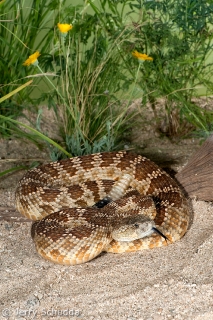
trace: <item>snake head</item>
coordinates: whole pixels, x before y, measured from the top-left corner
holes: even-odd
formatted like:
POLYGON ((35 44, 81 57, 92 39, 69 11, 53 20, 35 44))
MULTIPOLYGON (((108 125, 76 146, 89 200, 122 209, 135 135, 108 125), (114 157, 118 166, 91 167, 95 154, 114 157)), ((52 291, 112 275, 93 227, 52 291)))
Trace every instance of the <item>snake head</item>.
POLYGON ((146 237, 150 235, 154 232, 153 228, 155 227, 155 222, 146 216, 141 215, 139 216, 132 216, 122 219, 122 220, 119 224, 115 224, 115 225, 112 231, 112 237, 114 240, 121 241, 131 241, 146 237))
POLYGON ((167 237, 162 234, 156 227, 154 221, 148 217, 146 216, 140 215, 138 216, 133 216, 122 219, 122 220, 119 224, 115 224, 115 225, 112 231, 112 238, 117 241, 128 241, 126 242, 132 241, 150 236, 151 234, 155 232, 159 234, 165 239, 167 240, 167 237))

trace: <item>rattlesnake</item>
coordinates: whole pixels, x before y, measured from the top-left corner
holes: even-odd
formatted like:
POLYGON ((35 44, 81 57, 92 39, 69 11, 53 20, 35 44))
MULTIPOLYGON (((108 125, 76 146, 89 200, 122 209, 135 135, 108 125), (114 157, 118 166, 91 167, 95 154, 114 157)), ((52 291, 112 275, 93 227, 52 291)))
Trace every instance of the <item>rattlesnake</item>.
POLYGON ((145 157, 125 152, 107 152, 73 158, 42 165, 27 172, 19 183, 16 192, 16 208, 24 215, 33 220, 40 220, 33 223, 31 233, 38 252, 42 257, 57 263, 71 265, 78 264, 89 261, 104 251, 116 253, 128 252, 163 246, 173 242, 181 238, 187 230, 189 218, 189 212, 186 199, 175 181, 165 172, 145 157))

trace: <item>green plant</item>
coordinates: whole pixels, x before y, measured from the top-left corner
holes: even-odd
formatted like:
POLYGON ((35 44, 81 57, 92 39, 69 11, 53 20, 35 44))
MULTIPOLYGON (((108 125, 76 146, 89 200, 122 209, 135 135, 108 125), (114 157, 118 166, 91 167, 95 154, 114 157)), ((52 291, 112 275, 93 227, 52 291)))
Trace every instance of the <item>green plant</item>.
MULTIPOLYGON (((63 141, 62 145, 73 155, 110 150, 118 147, 118 143, 123 137, 123 133, 128 126, 127 121, 132 114, 127 112, 128 107, 120 103, 118 95, 122 88, 121 80, 124 80, 125 75, 119 62, 119 55, 117 49, 122 39, 121 35, 113 39, 109 39, 106 30, 102 30, 98 15, 94 15, 87 12, 88 5, 68 5, 56 0, 51 1, 27 2, 18 0, 11 3, 6 3, 1 8, 1 21, 0 26, 2 36, 0 40, 3 46, 1 46, 2 68, 9 65, 11 72, 4 72, 3 84, 0 88, 2 97, 8 93, 13 85, 17 85, 23 82, 26 77, 35 77, 34 86, 39 84, 40 80, 46 78, 46 87, 37 99, 32 99, 32 93, 33 87, 7 101, 5 105, 1 104, 1 126, 4 136, 12 130, 22 137, 32 138, 29 132, 28 136, 15 125, 19 122, 10 121, 10 119, 16 119, 29 102, 38 103, 45 100, 54 111, 57 117, 63 141), (23 57, 31 54, 38 47, 41 53, 37 67, 27 69, 23 67, 23 57), (56 28, 57 22, 73 22, 74 27, 67 37, 63 37, 56 28)), ((54 157, 57 152, 51 149, 54 157)), ((63 157, 59 151, 58 158, 63 157)), ((128 94, 124 98, 128 99, 128 94)), ((106 16, 106 25, 108 20, 106 16)))
MULTIPOLYGON (((22 137, 27 137, 27 138, 32 140, 33 142, 34 138, 36 143, 37 142, 36 138, 40 138, 48 144, 48 146, 52 146, 56 148, 54 149, 60 150, 62 154, 66 154, 69 158, 70 154, 54 141, 50 139, 49 138, 33 128, 16 120, 12 119, 12 117, 8 117, 1 115, 0 116, 0 121, 3 121, 3 123, 9 123, 11 126, 16 125, 16 131, 20 130, 18 126, 24 127, 24 128, 28 130, 32 134, 28 134, 22 131, 21 132, 22 137), (34 133, 35 138, 33 136, 34 133)), ((38 161, 34 161, 30 166, 18 166, 9 169, 2 172, 0 172, 0 177, 19 170, 25 169, 29 169, 33 167, 38 165, 38 161)), ((32 80, 29 81, 23 85, 17 88, 8 94, 0 98, 0 104, 6 100, 10 98, 18 92, 24 89, 32 83, 32 80)))
MULTIPOLYGON (((198 0, 185 0, 177 1, 171 0, 163 1, 152 1, 138 0, 134 1, 125 1, 125 5, 132 9, 127 14, 133 22, 128 25, 129 38, 124 40, 122 44, 121 57, 125 64, 133 83, 138 62, 131 59, 130 54, 135 49, 142 53, 148 53, 153 59, 153 63, 144 63, 140 70, 137 85, 142 96, 142 104, 143 106, 150 102, 155 115, 155 119, 158 120, 156 109, 156 103, 159 98, 165 98, 165 111, 167 119, 167 127, 168 134, 180 134, 186 122, 190 122, 193 127, 203 131, 208 130, 208 122, 213 122, 213 114, 202 109, 192 101, 192 97, 198 95, 197 87, 202 86, 206 87, 209 93, 212 94, 212 62, 207 58, 212 54, 213 42, 212 21, 213 23, 213 5, 211 1, 198 0), (172 127, 174 123, 170 120, 175 117, 182 124, 176 128, 172 127), (134 16, 131 14, 134 10, 134 16)), ((109 4, 110 13, 111 17, 121 7, 122 1, 108 1, 100 0, 101 5, 99 15, 104 14, 102 10, 109 4)), ((108 30, 110 37, 113 39, 116 29, 122 29, 122 22, 118 20, 120 24, 108 30)), ((89 1, 93 8, 92 1, 89 1)))
MULTIPOLYGON (((98 16, 86 13, 82 6, 75 6, 71 5, 65 8, 60 8, 56 15, 55 22, 59 20, 59 12, 62 21, 70 22, 70 16, 74 22, 71 30, 61 31, 56 29, 48 50, 49 54, 43 53, 39 58, 39 63, 34 64, 45 77, 50 86, 49 91, 45 95, 45 99, 52 102, 54 96, 54 110, 59 121, 60 130, 64 143, 65 148, 73 155, 86 154, 93 152, 108 151, 119 147, 119 143, 128 126, 127 120, 132 116, 132 112, 127 112, 129 105, 121 104, 118 98, 122 88, 121 80, 125 77, 122 64, 120 64, 120 55, 117 49, 123 40, 123 33, 112 39, 108 39, 106 31, 99 24, 98 16), (51 79, 43 72, 51 72, 55 75, 55 79, 51 79)), ((63 156, 52 149, 52 158, 59 158, 63 156)), ((62 28, 68 26, 68 24, 59 24, 62 28)), ((128 100, 128 94, 121 98, 128 100)))
MULTIPOLYGON (((0 6, 0 67, 1 73, 0 94, 0 98, 8 94, 12 90, 18 87, 26 81, 27 73, 25 68, 23 68, 23 57, 34 49, 35 46, 40 47, 44 50, 47 46, 47 40, 50 21, 54 12, 54 6, 57 6, 57 1, 33 1, 15 0, 13 1, 4 1, 0 6), (37 37, 39 30, 40 38, 37 37)), ((40 78, 35 78, 34 85, 29 87, 25 90, 21 91, 4 102, 0 106, 0 114, 9 117, 16 118, 22 114, 25 108, 29 109, 33 102, 32 97, 32 92, 37 85, 39 84, 40 78)), ((11 132, 19 134, 16 130, 16 126, 11 126, 11 122, 6 122, 1 119, 0 128, 0 134, 4 136, 11 135, 11 132)))
MULTIPOLYGON (((212 84, 211 77, 213 69, 212 61, 208 62, 208 58, 212 52, 213 44, 212 21, 213 23, 213 5, 211 1, 193 0, 182 0, 177 2, 173 0, 163 1, 139 1, 135 4, 130 4, 131 8, 138 10, 138 20, 133 25, 133 39, 130 43, 126 42, 126 49, 128 53, 133 44, 136 49, 143 52, 148 52, 154 59, 152 64, 144 64, 141 70, 141 79, 139 79, 138 84, 142 89, 144 98, 143 103, 150 102, 152 106, 154 113, 156 113, 156 100, 161 97, 165 98, 165 110, 167 117, 168 134, 180 133, 177 129, 185 127, 184 122, 189 122, 197 128, 201 130, 207 130, 209 118, 213 121, 213 114, 200 108, 196 103, 192 102, 192 98, 198 94, 197 88, 204 85, 212 90, 212 84), (174 124, 172 120, 175 116, 179 122, 184 124, 174 129, 174 124), (143 13, 139 17, 139 11, 143 13)), ((131 72, 135 68, 132 60, 126 60, 126 64, 131 72)))
MULTIPOLYGON (((129 111, 129 105, 135 97, 142 97, 142 107, 150 102, 157 120, 156 104, 159 98, 164 98, 167 124, 166 133, 171 135, 187 133, 185 123, 191 123, 190 130, 195 127, 205 132, 212 128, 213 118, 212 113, 200 108, 192 99, 197 93, 197 86, 204 85, 210 92, 213 87, 210 77, 212 70, 212 63, 207 61, 212 48, 212 36, 211 27, 213 6, 210 1, 181 0, 177 3, 173 0, 163 1, 127 0, 123 1, 89 0, 81 4, 75 5, 56 0, 50 1, 26 1, 16 0, 12 4, 6 1, 0 8, 2 20, 11 20, 1 22, 0 27, 3 32, 0 40, 4 47, 1 46, 2 68, 8 65, 11 72, 5 72, 4 85, 0 87, 2 96, 8 93, 12 85, 20 84, 27 77, 34 77, 36 86, 45 80, 45 86, 40 86, 38 97, 32 99, 32 87, 24 93, 17 95, 5 105, 1 104, 2 124, 3 132, 9 132, 3 124, 13 123, 12 130, 17 122, 5 120, 14 119, 21 113, 12 105, 24 107, 24 102, 38 104, 45 102, 55 112, 62 140, 61 147, 65 152, 54 146, 45 139, 40 126, 37 131, 41 133, 40 138, 50 146, 52 160, 63 158, 64 154, 81 155, 93 152, 107 151, 122 147, 121 143, 128 131, 133 113, 129 111), (36 49, 42 53, 34 66, 23 67, 23 58, 32 54, 36 49), (149 54, 153 61, 142 62, 136 54, 136 59, 131 55, 134 50, 144 54, 149 54), (72 24, 72 28, 66 32, 57 28, 58 23, 72 24), (175 127, 174 122, 180 123, 175 127), (14 54, 16 49, 19 53, 14 54)), ((27 138, 35 138, 31 130, 27 138)), ((21 135, 20 126, 16 131, 21 135)))

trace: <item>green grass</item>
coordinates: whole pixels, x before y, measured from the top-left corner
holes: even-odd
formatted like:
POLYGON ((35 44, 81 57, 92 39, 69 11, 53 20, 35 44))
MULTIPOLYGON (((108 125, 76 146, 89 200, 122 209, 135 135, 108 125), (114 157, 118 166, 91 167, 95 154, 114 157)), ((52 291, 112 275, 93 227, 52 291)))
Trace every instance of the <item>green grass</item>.
MULTIPOLYGON (((53 17, 54 10, 50 10, 50 7, 46 1, 28 1, 17 0, 13 1, 4 1, 0 6, 0 67, 1 73, 0 94, 0 98, 4 97, 13 90, 25 83, 28 75, 26 68, 23 68, 24 57, 31 54, 35 46, 36 46, 45 50, 48 39, 48 32, 50 28, 48 25, 53 17), (38 33, 46 30, 39 42, 38 33)), ((32 107, 33 103, 31 95, 35 87, 39 84, 40 80, 35 77, 33 86, 28 87, 7 100, 0 104, 0 114, 10 118, 16 119, 18 116, 22 115, 25 109, 30 109, 35 110, 36 108, 32 107)), ((9 122, 0 120, 0 133, 3 137, 10 136, 12 132, 19 136, 15 126, 11 126, 9 122)))
POLYGON ((11 52, 7 58, 11 59, 10 64, 15 64, 15 73, 6 74, 3 80, 8 86, 3 85, 1 95, 5 96, 10 88, 12 82, 22 83, 26 78, 33 77, 35 86, 39 85, 41 79, 46 81, 46 88, 37 99, 30 99, 33 87, 6 101, 1 113, 2 129, 2 134, 13 132, 23 138, 28 137, 32 142, 35 137, 47 142, 43 134, 35 134, 32 129, 22 134, 19 123, 14 121, 26 108, 25 104, 34 102, 38 104, 45 101, 47 105, 53 109, 56 115, 61 136, 63 140, 61 150, 57 144, 52 149, 53 143, 48 143, 53 159, 60 158, 66 155, 77 155, 103 151, 108 151, 122 147, 120 143, 124 137, 123 132, 127 131, 132 113, 128 112, 129 104, 123 104, 123 100, 129 101, 128 90, 119 100, 119 94, 122 90, 121 81, 125 79, 125 72, 120 61, 120 54, 118 48, 123 41, 125 29, 116 37, 109 39, 107 30, 102 28, 97 14, 89 14, 86 6, 67 6, 57 5, 58 1, 48 2, 41 2, 35 7, 34 1, 27 7, 25 1, 18 1, 14 4, 5 6, 3 16, 12 19, 10 27, 2 22, 1 26, 3 31, 2 41, 5 46, 7 37, 9 37, 8 47, 1 53, 4 58, 3 64, 6 64, 6 53, 11 52), (24 60, 34 52, 38 48, 42 55, 38 58, 39 64, 35 66, 23 67, 24 60), (74 28, 64 38, 57 28, 57 22, 72 23, 74 28), (17 107, 17 112, 10 112, 13 104, 17 106, 18 99, 22 102, 20 111, 17 107), (13 57, 14 47, 22 54, 17 57, 13 57), (6 105, 8 113, 4 111, 6 105), (55 18, 51 21, 50 16, 55 18), (19 124, 18 128, 14 124, 19 124), (44 33, 45 28, 48 32, 44 33))
POLYGON ((127 53, 135 49, 141 52, 148 53, 153 59, 153 63, 144 64, 140 71, 140 75, 137 83, 143 93, 143 105, 150 101, 155 115, 156 113, 156 104, 159 98, 164 98, 165 102, 165 109, 168 125, 168 132, 181 135, 182 132, 169 127, 173 123, 168 121, 176 115, 179 122, 186 123, 190 123, 194 129, 208 132, 209 124, 213 122, 213 113, 202 109, 192 101, 193 97, 199 96, 197 87, 204 86, 207 90, 207 94, 212 95, 212 81, 213 63, 207 59, 212 54, 213 44, 213 36, 211 29, 213 18, 213 5, 211 1, 205 1, 201 0, 197 1, 182 0, 177 2, 173 0, 163 1, 138 1, 129 5, 137 16, 136 20, 131 27, 132 29, 131 38, 126 41, 124 49, 126 54, 122 56, 126 63, 126 66, 134 79, 135 71, 137 67, 127 53))
MULTIPOLYGON (((135 97, 142 97, 141 108, 145 108, 148 102, 151 103, 154 115, 156 115, 156 104, 159 98, 163 98, 165 102, 164 111, 168 127, 167 134, 183 136, 187 133, 185 123, 190 123, 189 130, 210 134, 213 126, 213 113, 202 109, 191 100, 197 95, 197 86, 204 85, 210 95, 213 88, 211 79, 212 63, 208 59, 212 51, 212 39, 213 35, 211 31, 213 6, 210 1, 182 0, 178 2, 173 0, 159 1, 126 0, 122 1, 102 0, 82 2, 75 5, 60 1, 31 1, 17 0, 12 2, 6 1, 0 5, 0 65, 2 76, 0 88, 0 99, 32 78, 33 83, 0 103, 0 134, 4 137, 12 135, 37 143, 41 142, 49 147, 51 159, 55 160, 65 157, 118 149, 122 149, 127 138, 136 110, 130 112, 130 106, 135 97), (45 134, 39 124, 42 116, 41 104, 53 109, 60 134, 60 141, 54 141, 45 134), (29 125, 27 131, 22 129, 23 125, 16 119, 21 115, 25 115, 26 110, 38 113, 37 123, 29 125), (132 57, 133 50, 148 54, 154 60, 141 63, 132 57), (37 50, 41 53, 37 65, 23 66, 24 61, 37 50), (72 24, 73 28, 63 37, 57 27, 57 22, 72 24), (171 120, 174 116, 179 123, 176 129, 171 120)), ((156 116, 156 126, 160 122, 156 116)))

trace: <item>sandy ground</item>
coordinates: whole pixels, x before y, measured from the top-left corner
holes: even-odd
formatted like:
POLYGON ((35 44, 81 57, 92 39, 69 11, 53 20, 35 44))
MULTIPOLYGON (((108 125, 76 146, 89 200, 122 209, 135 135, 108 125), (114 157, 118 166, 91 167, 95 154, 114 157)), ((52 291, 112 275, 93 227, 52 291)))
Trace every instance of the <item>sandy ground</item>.
MULTIPOLYGON (((167 247, 126 254, 102 254, 91 262, 76 266, 60 266, 44 260, 37 255, 30 234, 31 222, 12 222, 2 218, 0 225, 0 319, 85 319, 152 320, 175 319, 213 319, 213 231, 213 210, 212 203, 192 199, 191 203, 193 210, 190 227, 185 236, 179 241, 167 247)), ((152 153, 150 147, 144 148, 144 154, 153 154, 154 159, 158 153, 161 162, 162 157, 170 162, 179 170, 191 153, 198 148, 198 141, 181 141, 178 145, 174 145, 167 141, 162 140, 158 141, 153 139, 152 153)), ((12 141, 0 141, 2 160, 19 158, 21 163, 26 163, 24 159, 37 157, 46 160, 47 156, 46 152, 41 153, 33 147, 12 141)), ((14 193, 16 184, 24 172, 2 178, 0 182, 0 207, 14 207, 14 193)), ((1 171, 14 165, 18 162, 9 162, 1 161, 1 171)))

